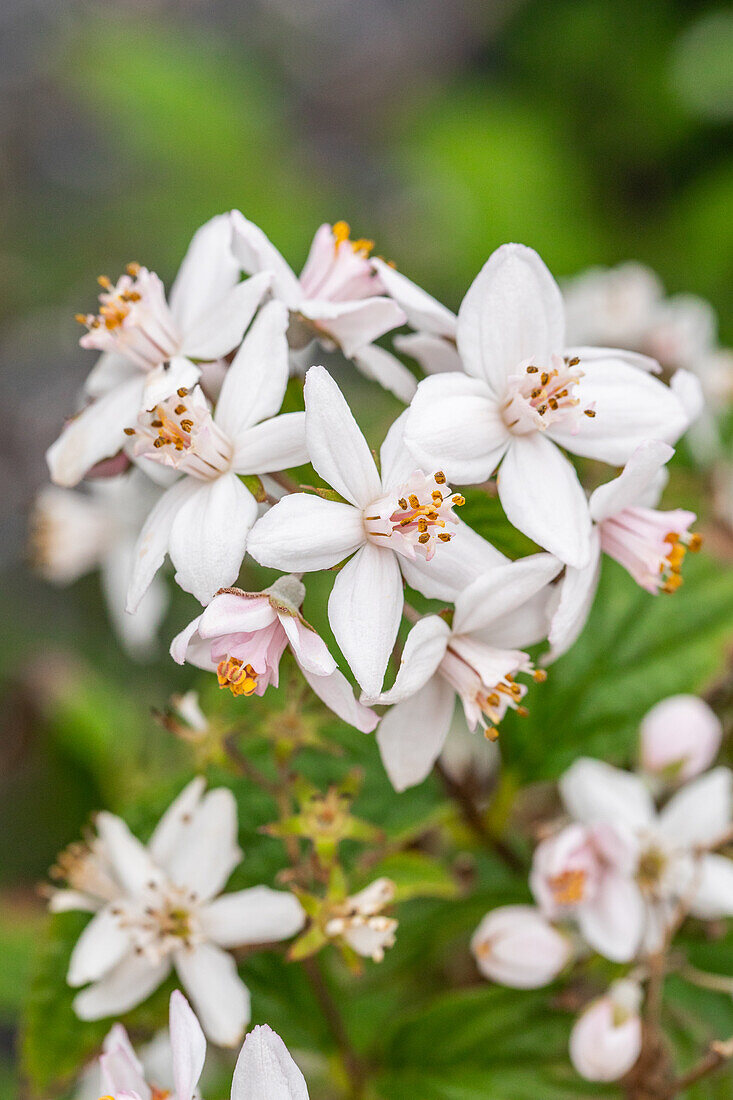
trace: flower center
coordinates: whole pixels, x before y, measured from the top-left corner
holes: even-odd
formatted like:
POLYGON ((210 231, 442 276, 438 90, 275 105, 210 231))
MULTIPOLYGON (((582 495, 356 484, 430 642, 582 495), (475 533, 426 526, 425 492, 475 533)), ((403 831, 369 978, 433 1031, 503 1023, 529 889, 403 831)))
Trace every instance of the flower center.
POLYGON ((142 412, 138 418, 138 428, 125 428, 126 435, 136 438, 134 453, 137 457, 143 456, 203 480, 212 480, 229 469, 233 450, 231 440, 216 426, 202 392, 198 386, 190 392, 184 387, 179 388, 175 395, 156 405, 154 409, 142 412))
POLYGON ((587 879, 586 871, 579 869, 570 869, 548 879, 548 883, 555 902, 558 906, 571 906, 579 904, 584 898, 587 879))
POLYGON ((522 372, 509 378, 502 415, 507 428, 514 434, 525 434, 537 430, 543 431, 552 425, 560 422, 573 425, 581 414, 594 418, 595 412, 591 405, 581 411, 580 400, 575 394, 575 389, 583 377, 578 358, 563 358, 554 354, 551 369, 544 369, 530 362, 522 372))
POLYGON ((219 662, 217 669, 217 677, 220 688, 229 688, 233 695, 238 696, 243 695, 248 697, 255 693, 258 685, 258 675, 251 665, 238 658, 228 656, 219 662))
POLYGON ((99 295, 99 314, 77 314, 76 319, 88 329, 80 342, 83 347, 106 351, 117 350, 135 361, 141 369, 148 370, 169 359, 176 354, 180 344, 176 326, 166 301, 163 287, 157 275, 132 262, 114 285, 107 276, 100 276, 98 281, 103 290, 99 295))
POLYGON ((136 953, 145 956, 153 963, 158 963, 167 955, 179 949, 182 945, 192 946, 202 940, 196 912, 198 903, 197 896, 191 891, 168 883, 150 882, 147 886, 143 899, 137 905, 122 901, 112 906, 111 913, 118 919, 120 927, 128 931, 136 953))
POLYGON ((461 698, 469 728, 474 729, 480 724, 486 738, 493 741, 500 735, 497 727, 508 709, 514 709, 522 718, 528 714, 527 708, 521 702, 528 688, 514 679, 517 672, 529 673, 537 683, 547 679, 545 670, 535 670, 526 653, 494 649, 467 636, 453 636, 438 669, 461 698))
POLYGON ((664 512, 646 508, 629 507, 600 523, 601 548, 621 564, 641 586, 653 593, 673 593, 683 584, 681 569, 687 550, 696 553, 702 545, 702 536, 689 530, 696 517, 693 513, 680 510, 664 512))
POLYGON ((636 875, 638 883, 643 890, 654 892, 659 886, 667 865, 667 856, 659 848, 651 847, 643 852, 639 859, 636 875))
POLYGON ((441 470, 430 477, 416 470, 409 480, 386 496, 372 503, 365 511, 364 524, 368 536, 379 545, 384 545, 413 561, 418 553, 428 561, 432 559, 439 543, 449 543, 454 534, 446 530, 448 524, 458 524, 452 509, 464 505, 465 499, 459 494, 452 495, 441 470), (392 540, 386 544, 385 539, 392 540))

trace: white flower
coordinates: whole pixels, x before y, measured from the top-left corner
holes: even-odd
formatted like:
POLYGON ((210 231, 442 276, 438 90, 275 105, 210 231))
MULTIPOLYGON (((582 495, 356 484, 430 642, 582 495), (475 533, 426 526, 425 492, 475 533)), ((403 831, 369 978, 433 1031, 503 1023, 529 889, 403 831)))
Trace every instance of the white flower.
POLYGON ((408 415, 404 442, 425 468, 442 467, 450 478, 465 483, 484 481, 500 463, 498 493, 510 523, 567 563, 581 568, 589 559, 591 527, 586 498, 574 469, 559 448, 617 465, 626 461, 637 446, 648 438, 675 441, 688 425, 688 415, 677 395, 620 351, 566 347, 563 304, 559 288, 536 252, 521 245, 504 245, 493 254, 468 291, 458 314, 457 344, 466 374, 444 373, 421 381, 408 415))
POLYGON ((327 569, 354 554, 337 575, 329 601, 329 620, 337 642, 362 688, 371 695, 378 694, 403 613, 403 573, 407 583, 429 597, 450 599, 465 580, 470 563, 497 553, 460 523, 452 510, 464 500, 448 488, 440 470, 429 476, 419 471, 401 442, 405 413, 393 424, 381 449, 381 478, 367 444, 335 382, 322 366, 309 369, 305 385, 307 447, 314 469, 345 499, 343 503, 308 494, 293 494, 278 502, 256 525, 249 538, 248 551, 261 565, 300 572, 327 569))
POLYGON ((554 979, 572 958, 572 948, 569 939, 556 929, 531 905, 511 905, 497 908, 489 912, 480 923, 471 940, 471 949, 482 976, 498 983, 515 988, 532 989, 546 985, 554 979))
POLYGON ((303 1075, 290 1055, 281 1038, 266 1025, 258 1025, 247 1035, 236 1064, 232 1083, 231 1100, 308 1100, 308 1091, 303 1075))
POLYGON ((581 1013, 572 1030, 570 1040, 570 1054, 572 1063, 579 1074, 590 1081, 614 1081, 624 1076, 637 1061, 642 1049, 642 1023, 639 1012, 643 995, 637 982, 627 979, 613 983, 606 995, 595 1001, 581 1013))
POLYGON ((125 648, 134 656, 146 657, 154 646, 158 628, 168 606, 168 591, 161 577, 151 584, 134 615, 126 614, 125 607, 127 590, 133 566, 135 545, 146 515, 159 497, 159 491, 142 473, 133 470, 129 473, 90 482, 87 491, 65 489, 54 486, 45 487, 36 498, 31 519, 31 549, 35 566, 46 580, 57 585, 69 584, 92 570, 100 569, 102 589, 113 626, 125 648))
POLYGON ((289 340, 294 360, 308 366, 314 361, 309 349, 314 340, 329 351, 337 347, 368 377, 372 378, 404 400, 409 401, 416 386, 412 374, 390 353, 372 344, 375 339, 405 322, 405 314, 384 292, 384 286, 369 257, 374 242, 349 239, 350 229, 347 223, 323 224, 316 232, 305 267, 298 278, 260 228, 236 211, 232 215, 234 253, 246 274, 266 272, 271 275, 273 295, 288 307, 290 314, 289 340))
POLYGON ((702 772, 712 764, 720 747, 723 732, 721 722, 706 702, 694 695, 676 695, 660 701, 644 716, 640 731, 641 765, 646 773, 667 778, 675 782, 685 782, 702 772))
POLYGON ((520 671, 542 679, 545 675, 534 671, 527 653, 513 647, 536 642, 547 628, 542 606, 538 607, 538 596, 560 569, 562 563, 548 555, 538 555, 495 566, 472 582, 456 599, 452 627, 439 615, 424 616, 413 628, 407 638, 394 686, 369 702, 393 705, 379 725, 377 739, 385 768, 396 790, 402 790, 424 780, 442 749, 450 727, 457 695, 461 701, 470 730, 480 726, 490 738, 498 736, 495 728, 509 707, 522 711, 521 701, 527 689, 514 679, 520 671))
MULTIPOLYGON (((720 766, 685 785, 657 812, 648 789, 641 778, 597 760, 581 758, 561 778, 560 791, 567 810, 575 820, 586 826, 609 825, 636 851, 629 884, 644 904, 628 903, 624 919, 628 925, 626 932, 645 952, 659 951, 679 905, 700 919, 715 919, 733 914, 733 861, 712 851, 727 835, 733 814, 732 772, 720 766)), ((607 900, 609 906, 620 905, 620 899, 609 894, 607 900)), ((625 897, 631 897, 627 882, 625 897)))
POLYGON ((342 937, 355 952, 376 962, 381 962, 384 956, 385 949, 393 946, 398 923, 396 919, 382 915, 382 910, 393 902, 395 895, 395 884, 389 879, 384 877, 374 881, 358 893, 349 897, 340 905, 335 907, 325 927, 326 935, 330 937, 342 937))
POLYGON ((601 553, 605 552, 624 566, 637 583, 653 594, 674 592, 682 583, 681 568, 687 549, 695 551, 701 546, 701 538, 688 530, 696 519, 695 514, 686 510, 659 511, 653 507, 658 501, 666 479, 665 465, 674 452, 668 445, 658 440, 649 440, 637 448, 618 477, 596 489, 590 496, 589 511, 594 526, 591 535, 589 561, 581 568, 567 567, 549 634, 551 649, 545 661, 554 660, 568 650, 580 634, 590 612, 600 576, 601 553))
POLYGON ((187 660, 198 667, 217 672, 220 687, 230 689, 235 696, 263 695, 270 683, 278 685, 279 663, 285 648, 289 646, 305 678, 316 694, 342 719, 364 732, 372 732, 378 721, 376 714, 355 700, 351 686, 339 670, 324 641, 304 619, 299 609, 305 596, 305 588, 295 576, 285 576, 263 592, 249 593, 236 589, 229 589, 219 592, 201 615, 194 620, 171 643, 171 655, 180 664, 187 660))
POLYGON ((394 336, 394 346, 400 351, 413 357, 425 372, 429 374, 463 370, 456 346, 457 319, 455 314, 418 286, 382 260, 376 259, 372 263, 386 291, 403 310, 408 323, 415 331, 408 335, 394 336))
POLYGON ((136 560, 128 594, 128 609, 134 611, 167 553, 176 567, 176 582, 206 604, 219 588, 235 582, 244 554, 248 535, 258 513, 257 501, 238 476, 274 472, 306 461, 304 413, 276 415, 282 404, 288 377, 286 328, 288 315, 280 302, 270 302, 260 311, 229 368, 213 416, 199 387, 189 393, 185 388, 140 416, 137 429, 128 429, 135 438, 135 453, 179 471, 183 476, 168 489, 148 517, 137 543, 136 560))
POLYGON ((226 948, 289 938, 302 928, 305 917, 299 902, 292 894, 260 886, 218 896, 242 855, 237 843, 236 805, 232 793, 222 788, 204 793, 205 781, 197 777, 182 792, 160 820, 147 847, 135 838, 121 819, 103 811, 96 819, 99 849, 69 881, 76 893, 58 896, 51 908, 79 908, 97 910, 72 951, 67 978, 72 987, 86 986, 74 999, 74 1010, 81 1019, 91 1020, 126 1012, 146 999, 174 969, 196 1008, 207 1036, 218 1045, 233 1046, 239 1041, 250 1016, 249 995, 226 948))
POLYGON ((46 455, 53 482, 72 487, 100 460, 116 453, 124 444, 124 428, 135 420, 139 412, 172 395, 180 386, 193 386, 201 371, 191 360, 213 361, 236 349, 271 281, 267 273, 254 280, 239 283, 239 267, 231 253, 231 223, 228 215, 221 215, 208 221, 194 236, 167 300, 159 276, 136 264, 131 265, 115 286, 103 278, 99 316, 79 317, 89 328, 81 344, 104 352, 86 382, 86 394, 93 399, 66 427, 46 455))

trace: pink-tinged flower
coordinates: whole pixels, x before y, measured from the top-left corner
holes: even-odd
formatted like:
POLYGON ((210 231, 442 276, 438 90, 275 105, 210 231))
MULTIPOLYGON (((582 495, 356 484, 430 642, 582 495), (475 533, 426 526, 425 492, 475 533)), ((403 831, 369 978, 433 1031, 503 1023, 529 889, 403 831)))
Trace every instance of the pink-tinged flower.
POLYGON ((54 585, 65 585, 94 570, 99 570, 102 589, 112 624, 123 645, 133 657, 147 657, 154 647, 159 626, 168 606, 168 591, 161 577, 147 591, 134 615, 125 612, 126 595, 133 567, 135 546, 145 517, 161 493, 140 471, 132 472, 89 483, 87 491, 66 489, 54 486, 45 487, 36 499, 31 518, 31 551, 34 564, 44 578, 54 585))
POLYGON ((259 312, 227 372, 213 415, 199 387, 190 392, 184 388, 139 416, 137 427, 127 429, 136 457, 149 459, 182 475, 164 494, 150 513, 138 539, 135 564, 128 593, 127 609, 134 612, 167 553, 176 567, 176 582, 205 605, 219 588, 232 584, 238 575, 250 530, 258 514, 258 503, 238 475, 264 474, 298 465, 307 459, 304 413, 278 414, 288 381, 286 326, 288 313, 280 302, 270 302, 259 312))
POLYGON ((303 1075, 289 1053, 281 1038, 268 1025, 258 1025, 247 1035, 236 1064, 232 1083, 231 1100, 308 1100, 307 1086, 303 1075))
POLYGON ((688 426, 688 414, 676 393, 642 368, 623 351, 566 347, 563 303, 559 288, 536 252, 522 245, 505 245, 492 255, 465 296, 457 320, 457 346, 466 374, 447 373, 421 381, 409 412, 404 442, 424 468, 440 467, 456 482, 483 482, 500 464, 497 490, 509 521, 563 561, 577 568, 587 565, 591 552, 591 525, 586 498, 575 471, 560 449, 619 465, 647 438, 675 441, 688 426))
POLYGON ((547 587, 562 565, 549 555, 538 555, 496 566, 476 579, 456 597, 452 628, 440 615, 422 617, 408 634, 394 686, 367 702, 392 705, 378 727, 377 739, 385 768, 395 789, 402 790, 424 780, 438 757, 449 731, 457 697, 461 702, 470 731, 480 727, 491 740, 497 737, 497 727, 509 707, 523 713, 522 700, 528 688, 515 679, 520 672, 544 680, 544 673, 535 672, 527 654, 514 646, 534 644, 547 628, 542 606, 549 596, 547 587))
POLYGON ((431 374, 463 370, 456 346, 457 316, 410 280, 382 260, 374 259, 373 265, 387 293, 403 309, 408 323, 415 331, 411 334, 395 336, 393 343, 396 348, 415 359, 426 373, 431 374))
POLYGON ((54 910, 79 908, 95 913, 72 950, 67 977, 70 987, 84 987, 72 1004, 79 1019, 93 1020, 124 1013, 144 1001, 174 969, 191 999, 207 1036, 218 1045, 233 1046, 240 1040, 250 1016, 249 995, 226 948, 249 944, 256 945, 289 938, 301 930, 306 919, 299 901, 290 893, 259 886, 227 894, 220 893, 243 856, 237 842, 237 810, 232 793, 224 787, 205 793, 205 781, 198 777, 185 788, 159 821, 147 847, 134 837, 122 819, 105 812, 96 817, 97 836, 88 855, 73 851, 63 856, 57 872, 68 877, 71 890, 55 893, 50 904, 54 910))
POLYGON ((596 489, 590 496, 589 510, 593 525, 590 543, 590 559, 581 569, 567 566, 549 635, 551 650, 546 660, 554 660, 569 649, 581 632, 591 609, 600 574, 601 554, 605 552, 624 566, 636 582, 652 594, 673 593, 682 583, 681 569, 687 550, 696 552, 701 544, 701 537, 689 531, 696 518, 695 514, 684 510, 660 511, 653 507, 659 500, 666 478, 665 466, 674 452, 671 447, 659 440, 649 440, 637 448, 618 477, 596 489))
POLYGON ((180 386, 191 387, 202 372, 192 361, 216 361, 237 347, 272 281, 267 274, 240 283, 239 266, 231 252, 231 224, 228 214, 212 218, 195 234, 167 300, 159 276, 135 264, 114 284, 103 278, 99 314, 80 317, 89 330, 80 343, 103 352, 84 387, 92 402, 67 424, 58 440, 48 450, 47 459, 53 482, 65 486, 73 486, 100 460, 115 454, 124 444, 124 428, 134 422, 140 410, 150 408, 175 393, 180 386))
POLYGON ((528 905, 510 905, 493 909, 482 919, 471 940, 471 949, 479 969, 484 977, 500 984, 521 989, 541 988, 551 982, 569 962, 572 956, 572 947, 569 939, 550 924, 538 910, 528 905))
POLYGON ((587 944, 609 959, 620 962, 632 960, 638 950, 643 924, 643 903, 634 878, 637 858, 637 846, 608 822, 586 827, 575 822, 539 844, 535 852, 530 879, 530 887, 543 914, 552 920, 575 919, 587 944))
POLYGON ((637 983, 627 978, 613 984, 606 995, 595 1001, 581 1013, 572 1030, 570 1040, 570 1058, 577 1072, 588 1081, 617 1081, 632 1069, 640 1054, 642 1046, 642 1023, 639 1012, 643 993, 637 983))
POLYGON ((663 700, 652 708, 643 719, 640 731, 641 766, 645 772, 675 782, 686 782, 707 769, 715 759, 722 740, 722 724, 706 702, 694 695, 676 695, 663 700))
POLYGON ((326 935, 330 937, 340 937, 360 956, 370 958, 375 962, 382 962, 386 949, 394 945, 398 920, 383 915, 382 911, 394 901, 395 885, 390 879, 383 877, 374 881, 355 895, 349 897, 342 903, 334 908, 325 928, 326 935))
POLYGON ((313 364, 311 345, 315 341, 328 351, 338 347, 365 375, 408 402, 415 390, 415 380, 409 370, 386 350, 373 345, 374 340, 405 322, 405 313, 386 295, 382 281, 369 257, 374 242, 363 240, 349 240, 350 228, 344 221, 322 225, 316 232, 305 266, 299 278, 262 231, 236 210, 232 215, 233 251, 247 275, 266 272, 271 275, 273 295, 287 305, 290 312, 289 337, 293 366, 300 371, 313 364))
POLYGON ((216 671, 220 687, 229 689, 236 696, 263 695, 270 685, 278 686, 280 658, 288 645, 308 684, 331 710, 348 723, 365 732, 372 732, 378 721, 376 714, 355 700, 351 686, 339 670, 325 643, 305 619, 299 610, 305 595, 305 588, 295 576, 286 576, 278 579, 270 588, 258 593, 248 593, 234 588, 219 592, 200 616, 193 620, 171 643, 171 654, 180 665, 186 661, 206 670, 216 671))
POLYGON ((300 572, 329 568, 353 555, 337 575, 328 604, 329 620, 337 642, 360 685, 372 696, 380 692, 386 666, 397 635, 404 601, 402 577, 429 598, 451 599, 473 574, 477 562, 494 560, 499 554, 458 520, 453 511, 464 499, 450 490, 441 471, 423 474, 403 446, 402 435, 405 413, 393 424, 381 449, 381 477, 368 445, 336 383, 322 366, 309 369, 305 382, 306 434, 309 457, 318 474, 344 498, 344 503, 301 492, 284 498, 259 520, 249 537, 248 552, 262 565, 300 572))
MULTIPOLYGON (((634 852, 631 888, 639 895, 632 904, 629 883, 624 884, 623 899, 617 895, 605 899, 610 911, 626 904, 627 935, 630 942, 635 936, 643 952, 654 952, 661 948, 679 903, 683 903, 689 913, 701 919, 716 919, 733 914, 733 861, 713 851, 728 834, 733 816, 733 774, 726 768, 718 767, 680 788, 658 812, 645 782, 639 777, 594 759, 581 758, 560 778, 560 792, 571 818, 587 827, 609 826, 622 838, 628 850, 634 852)), ((601 949, 596 928, 595 949, 601 949)))

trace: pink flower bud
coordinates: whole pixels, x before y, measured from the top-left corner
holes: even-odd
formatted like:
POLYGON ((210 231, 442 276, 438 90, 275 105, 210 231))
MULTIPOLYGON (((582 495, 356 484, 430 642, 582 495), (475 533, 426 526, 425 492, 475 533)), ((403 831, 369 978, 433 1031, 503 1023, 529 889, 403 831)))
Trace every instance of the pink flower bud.
POLYGON ((571 955, 570 941, 549 923, 534 906, 514 905, 497 908, 486 915, 475 932, 471 942, 471 948, 480 971, 486 978, 511 987, 528 989, 541 987, 552 981, 568 962, 571 955))
POLYGON ((713 761, 718 751, 722 736, 721 723, 708 705, 698 697, 691 695, 676 695, 663 700, 650 710, 642 721, 640 737, 642 767, 647 772, 684 782, 704 771, 713 761))
POLYGON ((612 1081, 623 1077, 637 1061, 642 1047, 642 1027, 639 1011, 642 994, 638 984, 630 980, 622 980, 613 984, 606 995, 595 1001, 579 1016, 572 1030, 569 1047, 571 1060, 578 1073, 588 1081, 612 1081))

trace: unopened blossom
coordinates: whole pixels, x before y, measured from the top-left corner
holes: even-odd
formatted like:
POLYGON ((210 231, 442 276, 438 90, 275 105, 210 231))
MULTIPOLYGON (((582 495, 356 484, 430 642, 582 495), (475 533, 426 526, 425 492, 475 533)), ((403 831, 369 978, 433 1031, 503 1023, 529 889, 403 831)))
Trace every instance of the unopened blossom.
POLYGON ((415 385, 413 376, 394 356, 372 343, 381 336, 404 323, 405 314, 396 302, 386 296, 384 285, 370 258, 374 242, 363 239, 350 240, 350 226, 344 221, 321 225, 314 237, 306 263, 299 278, 260 228, 236 211, 232 213, 233 250, 245 274, 268 273, 272 279, 272 294, 287 306, 290 314, 289 339, 294 365, 308 367, 314 361, 310 346, 315 342, 326 350, 338 348, 368 377, 373 379, 405 401, 410 401, 415 385))
MULTIPOLYGON (((713 851, 728 837, 733 817, 733 775, 728 768, 718 767, 682 786, 658 812, 648 788, 642 778, 597 760, 580 757, 560 779, 560 791, 567 810, 576 823, 595 828, 609 824, 634 854, 629 880, 641 903, 629 903, 630 891, 626 887, 628 937, 637 941, 639 952, 659 951, 679 908, 701 919, 716 919, 733 914, 733 861, 713 851)), ((619 896, 609 896, 607 902, 610 908, 620 906, 619 896)))
POLYGON ((304 1077, 281 1038, 268 1025, 257 1025, 246 1037, 237 1061, 232 1081, 231 1100, 308 1100, 308 1091, 304 1077))
POLYGON ((453 481, 468 483, 485 481, 499 465, 498 493, 510 523, 576 569, 586 565, 591 555, 591 524, 586 497, 574 469, 562 450, 620 466, 646 438, 675 441, 689 425, 688 413, 678 395, 621 351, 566 347, 563 303, 559 288, 537 253, 521 245, 504 245, 492 255, 468 291, 458 314, 457 343, 465 374, 452 372, 429 377, 420 383, 408 415, 404 441, 424 469, 439 466, 453 481))
POLYGON ((78 316, 87 330, 80 343, 103 353, 88 378, 84 390, 91 401, 66 427, 46 455, 53 482, 72 487, 100 460, 115 454, 125 444, 124 428, 134 422, 140 410, 150 408, 174 394, 180 386, 192 387, 202 371, 194 362, 217 361, 237 347, 270 285, 270 276, 264 273, 256 279, 240 282, 239 266, 231 252, 231 223, 228 215, 221 215, 208 221, 194 236, 167 299, 159 276, 138 264, 131 264, 116 284, 102 276, 98 314, 78 316))
POLYGON ((624 833, 617 832, 612 823, 603 822, 589 826, 573 823, 541 842, 535 851, 529 883, 538 906, 549 920, 575 920, 586 942, 606 957, 615 961, 630 961, 639 947, 638 929, 643 921, 643 902, 633 877, 636 870, 637 847, 624 833))
POLYGON ((334 908, 325 928, 326 935, 330 937, 340 937, 358 954, 380 963, 386 949, 394 945, 398 921, 381 913, 395 900, 395 884, 389 879, 384 877, 374 881, 358 893, 349 897, 342 903, 334 908))
POLYGON ((134 470, 128 473, 91 482, 86 491, 47 486, 37 496, 32 513, 30 534, 32 562, 44 578, 54 585, 68 585, 87 573, 99 570, 102 589, 112 624, 123 645, 133 656, 145 656, 153 649, 160 623, 168 607, 168 590, 162 578, 155 578, 133 615, 125 612, 127 591, 133 569, 135 545, 145 518, 161 494, 156 486, 140 472, 134 470))
POLYGON ((528 905, 508 905, 491 910, 482 920, 471 939, 471 949, 481 974, 490 980, 513 988, 532 989, 544 986, 554 980, 572 958, 572 947, 569 939, 546 920, 538 910, 528 905))
POLYGON ((282 470, 306 461, 304 413, 295 412, 279 415, 288 379, 286 327, 287 313, 282 303, 270 302, 258 314, 229 368, 213 414, 199 386, 190 391, 185 388, 141 414, 127 432, 134 441, 134 452, 180 474, 149 514, 139 537, 127 605, 134 612, 167 553, 176 567, 176 582, 206 604, 220 587, 232 584, 238 575, 250 530, 258 515, 258 502, 239 477, 282 470))
POLYGON ((579 1074, 588 1081, 617 1081, 632 1069, 642 1050, 642 1024, 640 1013, 642 994, 640 986, 632 980, 624 979, 613 983, 606 995, 591 1003, 580 1015, 571 1032, 569 1049, 572 1063, 579 1074))
POLYGON ((652 594, 673 593, 682 585, 682 566, 688 550, 695 552, 701 547, 701 537, 690 530, 697 517, 694 513, 680 509, 662 511, 655 508, 666 480, 665 466, 674 452, 672 448, 660 440, 649 440, 637 448, 618 477, 596 489, 589 498, 589 511, 593 524, 590 542, 590 558, 582 568, 567 567, 549 634, 551 649, 548 660, 554 660, 569 649, 580 634, 590 612, 600 576, 601 557, 604 552, 624 566, 636 582, 652 594))
POLYGON ((678 782, 686 782, 707 769, 716 758, 722 739, 722 725, 717 716, 705 701, 694 695, 675 695, 662 700, 645 715, 640 728, 640 748, 641 766, 644 772, 678 782))
POLYGON ((69 985, 82 988, 72 1004, 79 1019, 92 1020, 124 1013, 146 999, 174 969, 192 1002, 208 1038, 221 1046, 233 1046, 240 1040, 250 1016, 249 995, 227 948, 247 944, 260 944, 288 938, 303 928, 305 916, 295 895, 259 886, 227 894, 220 893, 243 855, 237 843, 237 808, 231 791, 221 788, 205 793, 205 781, 198 777, 185 788, 160 820, 146 848, 119 818, 103 811, 96 818, 97 835, 88 856, 80 855, 78 871, 73 865, 73 852, 60 863, 60 870, 67 875, 72 892, 56 895, 51 908, 79 908, 96 912, 72 951, 67 977, 69 985))
POLYGON ((180 665, 186 661, 206 670, 216 671, 220 687, 227 688, 236 696, 262 696, 270 685, 278 686, 280 659, 288 646, 305 678, 316 694, 343 720, 365 732, 373 730, 379 720, 374 713, 355 699, 350 685, 338 668, 324 641, 303 617, 300 610, 305 594, 304 585, 294 576, 285 576, 262 592, 250 593, 235 589, 221 590, 202 613, 172 641, 171 654, 180 665))
POLYGON ((337 575, 328 604, 329 620, 337 642, 360 685, 372 696, 379 692, 401 619, 403 604, 403 579, 429 597, 451 599, 465 567, 465 555, 458 545, 465 539, 467 556, 475 556, 475 544, 454 512, 464 498, 451 490, 441 469, 427 474, 418 469, 402 443, 403 414, 390 429, 381 450, 381 477, 366 441, 336 383, 322 366, 310 368, 305 382, 306 434, 309 457, 317 473, 345 499, 341 502, 302 492, 285 497, 258 521, 249 538, 248 551, 261 565, 300 572, 327 569, 350 557, 337 575))
POLYGON ((404 311, 407 322, 415 331, 407 335, 394 336, 393 343, 397 349, 415 359, 427 374, 463 370, 456 344, 457 318, 455 314, 418 286, 384 261, 375 258, 373 264, 386 291, 404 311))
POLYGON ((498 736, 497 728, 508 708, 525 713, 522 701, 528 688, 516 678, 520 673, 540 681, 546 675, 534 669, 527 653, 514 647, 535 643, 545 630, 542 616, 538 627, 536 599, 562 567, 560 562, 549 555, 537 555, 498 565, 477 578, 456 597, 452 627, 440 615, 429 615, 419 620, 407 636, 394 686, 368 702, 392 705, 378 727, 377 739, 385 768, 395 788, 400 791, 425 779, 442 749, 450 728, 456 700, 461 702, 470 731, 480 727, 491 740, 498 736))

